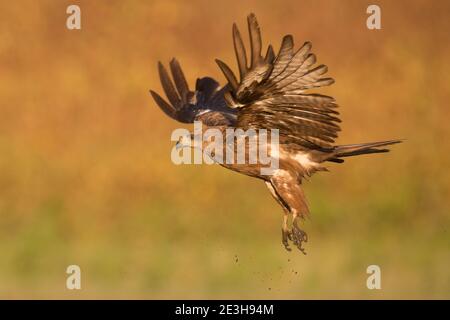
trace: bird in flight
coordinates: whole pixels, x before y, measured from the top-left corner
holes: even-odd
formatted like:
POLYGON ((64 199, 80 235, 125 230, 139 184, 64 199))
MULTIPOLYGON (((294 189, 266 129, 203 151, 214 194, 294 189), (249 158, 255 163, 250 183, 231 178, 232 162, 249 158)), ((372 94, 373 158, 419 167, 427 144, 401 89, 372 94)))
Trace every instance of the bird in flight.
MULTIPOLYGON (((250 43, 249 58, 240 33, 235 23, 232 29, 232 36, 239 74, 239 80, 227 64, 220 60, 216 60, 227 81, 226 85, 220 86, 218 82, 210 77, 197 78, 195 90, 191 91, 177 59, 172 59, 169 66, 173 81, 165 67, 159 62, 158 67, 160 80, 168 102, 155 92, 149 91, 162 111, 172 118, 183 123, 192 123, 199 120, 207 128, 216 128, 225 135, 225 130, 231 128, 246 130, 253 129, 277 129, 280 134, 277 155, 279 162, 278 168, 269 174, 261 174, 260 164, 250 164, 220 163, 223 167, 263 180, 272 195, 285 211, 282 222, 282 243, 289 252, 291 243, 305 254, 303 243, 308 241, 307 235, 299 226, 301 220, 308 216, 309 212, 302 186, 302 180, 318 171, 327 171, 324 162, 343 163, 346 157, 365 154, 389 152, 385 147, 402 141, 395 140, 343 145, 333 144, 340 130, 337 104, 332 97, 309 92, 309 90, 333 84, 335 80, 325 76, 328 66, 316 64, 316 57, 311 51, 311 42, 306 42, 298 49, 294 50, 294 43, 292 35, 286 35, 283 39, 277 55, 270 44, 263 57, 261 33, 255 14, 250 14, 247 18, 250 43)), ((193 140, 195 135, 191 134, 187 137, 182 137, 177 145, 193 147, 193 143, 185 143, 186 139, 193 140)))

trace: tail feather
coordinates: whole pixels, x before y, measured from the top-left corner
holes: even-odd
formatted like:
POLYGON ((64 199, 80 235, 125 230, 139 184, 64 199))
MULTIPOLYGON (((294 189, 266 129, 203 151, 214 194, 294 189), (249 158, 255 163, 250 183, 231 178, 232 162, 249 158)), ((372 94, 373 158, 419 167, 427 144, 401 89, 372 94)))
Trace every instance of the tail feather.
POLYGON ((360 155, 364 154, 379 153, 389 152, 389 149, 384 148, 379 150, 378 147, 396 144, 402 142, 402 140, 390 140, 388 141, 383 141, 367 143, 355 144, 336 146, 333 151, 331 159, 338 159, 344 157, 360 155))

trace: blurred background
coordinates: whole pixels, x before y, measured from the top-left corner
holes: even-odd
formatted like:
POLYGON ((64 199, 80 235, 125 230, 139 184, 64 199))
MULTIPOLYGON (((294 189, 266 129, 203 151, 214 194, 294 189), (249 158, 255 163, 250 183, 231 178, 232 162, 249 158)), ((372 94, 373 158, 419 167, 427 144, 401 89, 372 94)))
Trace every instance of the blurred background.
POLYGON ((259 1, 27 1, 0 3, 0 298, 254 298, 297 299, 320 298, 450 298, 450 214, 449 86, 450 80, 449 1, 333 1, 329 0, 259 1), (296 251, 287 253, 281 245, 280 225, 283 212, 261 182, 216 166, 172 165, 170 132, 182 125, 163 115, 148 93, 150 88, 162 93, 156 66, 158 59, 166 63, 175 55, 179 60, 192 87, 197 77, 209 75, 225 83, 213 58, 221 58, 236 68, 231 37, 232 22, 237 22, 247 42, 246 15, 254 11, 262 28, 264 44, 272 43, 278 51, 282 36, 291 32, 298 46, 309 39, 320 63, 327 64, 336 84, 319 92, 335 96, 340 106, 343 130, 337 142, 343 144, 398 138, 408 139, 388 154, 351 158, 343 165, 330 164, 331 173, 320 173, 304 185, 312 214, 305 227, 310 239, 306 246, 307 257, 296 251), (382 30, 366 29, 366 7, 376 2, 382 9, 382 30), (82 274, 82 291, 66 290, 67 265, 80 265, 82 274), (366 268, 373 263, 382 267, 382 290, 368 290, 366 268), (72 3, 81 6, 81 30, 66 29, 66 7, 72 3))

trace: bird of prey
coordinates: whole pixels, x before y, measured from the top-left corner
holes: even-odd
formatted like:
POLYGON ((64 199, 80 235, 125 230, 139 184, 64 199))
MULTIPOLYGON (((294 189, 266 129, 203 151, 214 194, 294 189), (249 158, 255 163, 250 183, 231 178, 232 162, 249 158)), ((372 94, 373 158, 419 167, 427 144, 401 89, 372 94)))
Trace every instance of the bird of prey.
MULTIPOLYGON (((208 128, 217 128, 224 133, 226 128, 257 129, 279 129, 279 148, 278 152, 279 168, 269 175, 261 175, 258 164, 232 164, 220 163, 223 167, 263 180, 272 195, 284 210, 282 225, 282 243, 286 249, 290 251, 290 242, 305 254, 303 243, 307 241, 307 235, 299 226, 299 222, 307 216, 309 212, 302 186, 302 180, 318 171, 326 171, 325 162, 343 163, 346 157, 366 154, 388 152, 385 147, 402 141, 394 140, 355 144, 339 145, 333 144, 340 130, 336 101, 332 97, 308 92, 309 90, 333 84, 335 80, 324 76, 328 66, 316 64, 316 57, 311 51, 311 42, 306 42, 298 49, 294 49, 293 35, 286 35, 282 40, 279 52, 275 54, 273 47, 269 45, 264 56, 262 54, 262 42, 260 28, 254 13, 247 16, 250 45, 249 58, 240 33, 235 23, 232 29, 232 36, 239 74, 239 80, 227 64, 219 60, 215 60, 227 80, 227 85, 220 86, 218 82, 210 77, 197 78, 195 90, 191 91, 177 59, 170 60, 171 79, 168 72, 162 64, 158 64, 160 80, 168 102, 155 92, 149 91, 162 111, 172 118, 183 123, 191 123, 199 121, 208 128)), ((186 139, 194 139, 192 134, 186 139)))

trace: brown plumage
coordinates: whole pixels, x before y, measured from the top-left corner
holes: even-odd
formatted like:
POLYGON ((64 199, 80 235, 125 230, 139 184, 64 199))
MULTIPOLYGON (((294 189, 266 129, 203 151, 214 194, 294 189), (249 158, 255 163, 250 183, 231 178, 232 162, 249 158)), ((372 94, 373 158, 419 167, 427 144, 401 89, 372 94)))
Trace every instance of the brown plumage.
POLYGON ((260 175, 260 164, 229 164, 221 163, 222 166, 246 175, 264 180, 270 192, 285 211, 282 227, 282 244, 289 250, 289 240, 298 248, 304 253, 303 243, 307 241, 306 233, 299 228, 299 219, 305 217, 309 212, 305 197, 300 183, 305 176, 311 176, 314 172, 327 170, 323 163, 327 161, 331 162, 342 163, 345 157, 366 154, 387 152, 389 149, 379 148, 401 142, 397 140, 337 146, 333 144, 340 130, 337 104, 333 98, 315 93, 307 93, 308 90, 330 85, 334 83, 334 79, 324 76, 329 69, 324 65, 316 65, 316 56, 311 52, 312 46, 310 42, 305 42, 299 49, 294 50, 293 36, 287 35, 283 39, 277 55, 270 45, 262 56, 262 41, 260 28, 254 14, 250 14, 247 19, 250 38, 250 52, 248 56, 241 35, 235 23, 232 27, 232 34, 238 69, 239 80, 229 66, 220 60, 215 60, 229 83, 221 88, 215 79, 205 77, 197 80, 195 91, 190 91, 179 63, 174 59, 169 63, 173 81, 162 64, 158 65, 161 83, 169 103, 152 90, 151 93, 157 104, 167 115, 180 122, 189 123, 200 120, 205 126, 217 128, 224 134, 227 128, 254 129, 278 129, 280 135, 279 156, 279 168, 269 175, 260 175), (292 216, 291 228, 287 221, 292 216))

